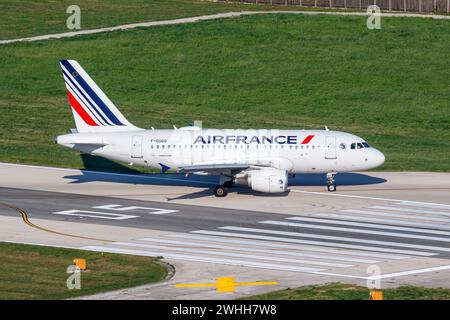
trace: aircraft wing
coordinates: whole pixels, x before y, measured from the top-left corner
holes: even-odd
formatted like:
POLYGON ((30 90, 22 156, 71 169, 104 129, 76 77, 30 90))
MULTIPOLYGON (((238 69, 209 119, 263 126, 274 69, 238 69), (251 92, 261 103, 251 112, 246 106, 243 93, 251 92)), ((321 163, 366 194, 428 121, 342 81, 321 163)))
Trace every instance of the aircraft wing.
POLYGON ((230 170, 243 170, 247 169, 251 166, 247 164, 232 163, 229 163, 225 164, 207 164, 191 165, 180 167, 179 170, 185 172, 207 171, 211 171, 230 170))
POLYGON ((193 172, 202 172, 220 174, 235 174, 242 171, 246 170, 250 168, 257 169, 261 169, 264 167, 270 167, 272 163, 265 163, 267 162, 262 163, 259 161, 255 163, 224 163, 202 164, 187 165, 185 166, 179 167, 177 171, 182 172, 188 173, 193 172))

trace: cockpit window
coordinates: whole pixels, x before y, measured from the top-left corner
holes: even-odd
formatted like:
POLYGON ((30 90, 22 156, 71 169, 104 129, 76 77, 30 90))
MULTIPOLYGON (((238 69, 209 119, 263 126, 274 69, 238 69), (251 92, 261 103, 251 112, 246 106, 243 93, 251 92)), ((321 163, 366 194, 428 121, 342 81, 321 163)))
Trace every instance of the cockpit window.
POLYGON ((350 147, 352 150, 355 149, 369 148, 370 146, 367 142, 363 142, 361 143, 352 143, 350 146, 350 147))

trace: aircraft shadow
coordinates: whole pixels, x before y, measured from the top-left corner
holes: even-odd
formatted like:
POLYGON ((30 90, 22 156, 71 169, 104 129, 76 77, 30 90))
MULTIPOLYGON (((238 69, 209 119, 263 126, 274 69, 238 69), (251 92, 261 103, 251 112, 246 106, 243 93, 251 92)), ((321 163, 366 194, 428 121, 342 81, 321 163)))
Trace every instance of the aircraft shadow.
MULTIPOLYGON (((376 177, 369 174, 355 173, 339 173, 335 176, 336 186, 368 185, 385 183, 387 180, 382 178, 376 177)), ((296 186, 326 186, 326 174, 298 174, 293 178, 289 178, 289 185, 296 186)))
MULTIPOLYGON (((137 170, 101 157, 82 154, 81 157, 85 168, 81 170, 82 174, 65 176, 64 178, 73 180, 69 183, 110 182, 126 184, 143 185, 178 186, 187 186, 205 188, 203 190, 170 198, 166 200, 193 199, 212 195, 212 190, 218 183, 218 176, 208 176, 190 175, 186 177, 184 174, 145 174, 137 170)), ((385 183, 385 179, 376 177, 369 174, 355 173, 338 173, 335 178, 337 186, 367 185, 385 183)), ((326 174, 297 174, 295 178, 289 178, 289 186, 326 186, 326 174)), ((268 197, 284 197, 290 193, 270 194, 255 192, 248 188, 237 186, 229 189, 229 193, 234 193, 268 197)))

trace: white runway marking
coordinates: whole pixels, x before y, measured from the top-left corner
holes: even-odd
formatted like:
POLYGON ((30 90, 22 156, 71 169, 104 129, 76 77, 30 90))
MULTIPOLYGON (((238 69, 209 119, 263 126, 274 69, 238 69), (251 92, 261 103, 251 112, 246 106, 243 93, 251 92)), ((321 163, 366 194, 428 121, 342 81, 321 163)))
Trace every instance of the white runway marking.
POLYGON ((377 276, 369 277, 367 278, 374 279, 380 279, 397 277, 402 276, 419 274, 423 273, 434 272, 439 271, 450 270, 450 265, 446 265, 444 266, 440 266, 428 268, 412 270, 408 271, 399 272, 381 275, 377 276))
POLYGON ((91 211, 83 210, 64 210, 66 211, 53 212, 53 214, 60 215, 64 215, 82 217, 98 218, 103 219, 118 220, 122 220, 135 218, 139 218, 139 216, 133 215, 120 214, 110 213, 91 211))
POLYGON ((393 213, 380 212, 363 210, 349 209, 345 209, 347 210, 341 210, 340 212, 348 213, 352 213, 370 215, 392 217, 401 218, 410 220, 411 219, 422 220, 426 220, 440 222, 446 222, 446 223, 450 222, 450 220, 445 218, 437 218, 425 216, 409 215, 405 214, 405 215, 401 214, 393 213))
MULTIPOLYGON (((206 20, 222 19, 247 15, 266 14, 293 14, 316 15, 333 15, 356 16, 367 16, 367 13, 357 12, 336 12, 314 11, 283 11, 251 11, 231 12, 208 15, 167 20, 154 21, 121 25, 117 26, 69 32, 36 36, 9 40, 0 40, 0 45, 18 42, 25 42, 48 40, 55 39, 68 38, 81 35, 85 35, 123 30, 126 30, 145 27, 151 27, 180 24, 193 23, 206 20)), ((405 13, 386 13, 382 12, 382 17, 411 17, 420 18, 443 19, 450 19, 450 17, 443 15, 437 15, 405 13)))
POLYGON ((371 230, 363 229, 352 228, 340 227, 335 227, 318 225, 298 223, 294 223, 281 221, 267 221, 262 221, 258 223, 269 224, 287 226, 307 228, 323 230, 341 231, 354 233, 365 234, 381 235, 395 237, 403 238, 420 239, 434 241, 446 242, 450 242, 450 238, 434 237, 403 233, 388 232, 371 230))
MULTIPOLYGON (((325 246, 339 248, 344 248, 351 249, 383 252, 405 254, 405 255, 426 256, 432 256, 437 255, 436 253, 428 252, 407 250, 387 248, 383 247, 373 247, 360 245, 346 244, 342 243, 330 242, 311 240, 304 240, 300 239, 270 236, 259 235, 253 234, 237 233, 216 231, 200 230, 196 230, 191 233, 201 234, 222 236, 229 237, 235 237, 255 239, 284 242, 295 243, 307 244, 321 246, 325 246)), ((373 241, 374 243, 379 244, 379 242, 373 241)), ((320 238, 325 238, 323 237, 317 237, 320 238)))
MULTIPOLYGON (((394 230, 415 232, 424 233, 436 234, 441 235, 449 235, 450 237, 450 232, 437 230, 431 230, 427 229, 417 228, 398 226, 391 226, 380 224, 366 223, 343 221, 339 220, 321 219, 301 217, 289 217, 288 220, 302 221, 311 222, 315 222, 327 224, 345 225, 354 226, 358 226, 379 229, 394 230)), ((259 223, 266 223, 266 221, 262 221, 259 223)))
POLYGON ((169 234, 168 237, 171 237, 187 239, 202 240, 213 242, 232 243, 248 245, 254 245, 258 246, 297 250, 302 250, 314 252, 320 252, 355 256, 397 260, 398 259, 404 259, 410 257, 405 255, 398 255, 365 251, 366 252, 359 251, 355 251, 340 249, 327 248, 316 246, 305 246, 293 245, 277 242, 258 241, 254 241, 242 239, 234 239, 229 237, 225 238, 221 237, 192 234, 169 234))
POLYGON ((147 211, 148 214, 153 214, 157 215, 171 213, 179 212, 179 210, 172 210, 156 208, 145 207, 135 206, 125 206, 114 204, 108 204, 110 205, 105 205, 93 207, 93 208, 98 209, 111 210, 122 211, 143 210, 147 211))
MULTIPOLYGON (((355 221, 366 221, 370 222, 371 221, 377 223, 396 223, 401 224, 405 226, 416 226, 423 227, 436 228, 446 230, 450 230, 450 228, 447 228, 441 225, 422 222, 412 222, 403 220, 391 219, 383 219, 367 217, 368 216, 364 217, 353 215, 331 214, 324 213, 314 214, 317 216, 326 218, 343 219, 355 221)), ((449 220, 445 222, 450 222, 449 220)))
MULTIPOLYGON (((232 252, 205 250, 192 249, 185 247, 172 247, 156 245, 143 244, 139 243, 119 242, 114 242, 109 245, 132 247, 142 248, 146 248, 164 251, 182 251, 187 253, 191 253, 205 255, 213 255, 233 257, 242 258, 246 258, 260 260, 280 262, 296 264, 304 264, 312 266, 321 266, 341 268, 342 267, 350 267, 353 265, 312 260, 304 260, 298 259, 277 257, 269 256, 265 256, 250 254, 244 254, 232 252)), ((159 255, 165 255, 165 252, 161 253, 160 251, 159 255)))
POLYGON ((288 236, 301 237, 322 239, 331 240, 352 242, 372 244, 379 245, 412 248, 429 250, 450 252, 450 247, 441 247, 421 245, 393 242, 362 239, 343 237, 320 235, 295 232, 282 231, 278 230, 260 229, 240 227, 228 226, 223 227, 219 227, 218 229, 248 232, 263 233, 282 235, 288 236))
MULTIPOLYGON (((169 253, 165 254, 164 258, 168 258, 184 260, 231 265, 252 267, 257 268, 271 269, 285 271, 308 272, 317 272, 325 270, 323 269, 309 268, 285 265, 279 264, 259 263, 252 261, 245 260, 227 259, 220 259, 216 258, 181 254, 175 254, 169 253)), ((87 246, 80 249, 101 252, 120 253, 125 254, 145 256, 157 256, 161 253, 156 251, 137 250, 114 248, 103 246, 87 246)))
MULTIPOLYGON (((187 246, 210 248, 217 249, 237 251, 250 252, 258 252, 267 254, 280 255, 291 256, 306 257, 325 260, 347 261, 351 262, 368 263, 378 263, 381 261, 375 260, 371 260, 356 258, 346 257, 331 255, 324 255, 314 254, 302 252, 297 252, 277 250, 269 250, 261 249, 253 247, 245 247, 229 246, 219 245, 207 243, 201 243, 185 241, 179 241, 169 240, 154 238, 142 238, 136 240, 140 241, 153 242, 159 243, 172 244, 182 246, 182 250, 187 246)), ((258 244, 262 247, 264 247, 264 244, 260 243, 258 244)), ((208 241, 216 241, 214 238, 208 241)))
POLYGON ((395 211, 406 212, 419 213, 423 213, 437 215, 441 215, 450 216, 450 212, 443 212, 426 210, 422 210, 405 208, 400 208, 384 206, 371 206, 368 208, 373 209, 382 210, 395 211))
POLYGON ((382 198, 378 197, 360 196, 355 195, 343 194, 327 192, 319 192, 307 191, 291 189, 290 192, 304 193, 309 194, 314 194, 322 196, 331 196, 349 198, 361 199, 372 200, 381 201, 396 202, 407 203, 419 206, 424 204, 427 205, 437 205, 441 206, 444 204, 433 203, 429 202, 411 201, 407 201, 398 199, 382 198))
POLYGON ((442 204, 424 203, 418 203, 403 201, 395 204, 398 205, 408 206, 423 207, 428 208, 445 209, 450 210, 450 205, 442 204))

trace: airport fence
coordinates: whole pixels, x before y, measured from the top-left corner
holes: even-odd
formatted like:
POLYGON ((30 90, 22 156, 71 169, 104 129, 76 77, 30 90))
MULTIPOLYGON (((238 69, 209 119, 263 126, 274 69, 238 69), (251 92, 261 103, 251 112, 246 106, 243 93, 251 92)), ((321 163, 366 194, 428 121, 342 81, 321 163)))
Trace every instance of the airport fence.
POLYGON ((222 2, 231 2, 255 4, 264 4, 275 5, 294 6, 332 8, 354 9, 365 10, 371 5, 377 5, 383 11, 397 11, 423 13, 450 13, 450 0, 218 0, 222 2))

